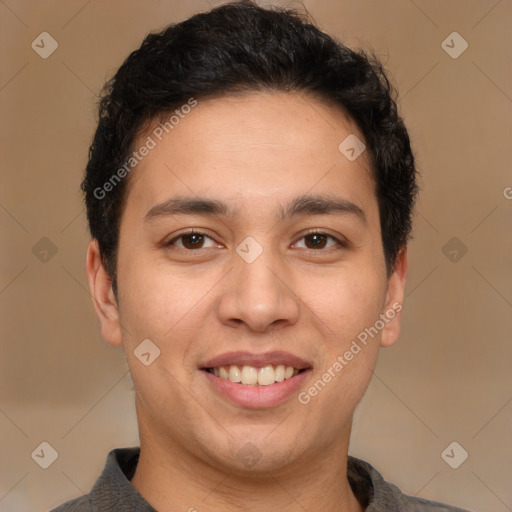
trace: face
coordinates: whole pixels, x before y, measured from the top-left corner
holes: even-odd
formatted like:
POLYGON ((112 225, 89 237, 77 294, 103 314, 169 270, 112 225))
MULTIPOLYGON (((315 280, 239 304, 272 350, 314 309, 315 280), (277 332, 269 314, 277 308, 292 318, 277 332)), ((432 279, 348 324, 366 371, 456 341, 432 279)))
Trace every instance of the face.
POLYGON ((397 337, 406 268, 405 251, 401 252, 391 277, 386 273, 377 200, 366 151, 356 158, 340 144, 349 136, 364 140, 361 133, 342 111, 305 96, 275 92, 200 101, 161 141, 154 134, 156 125, 140 137, 138 148, 150 136, 157 142, 132 173, 121 222, 118 258, 118 304, 114 299, 94 241, 89 248, 87 270, 105 340, 115 345, 124 345, 135 388, 141 443, 152 444, 227 471, 293 471, 322 460, 329 453, 347 451, 353 411, 367 388, 380 345, 391 345, 397 337))

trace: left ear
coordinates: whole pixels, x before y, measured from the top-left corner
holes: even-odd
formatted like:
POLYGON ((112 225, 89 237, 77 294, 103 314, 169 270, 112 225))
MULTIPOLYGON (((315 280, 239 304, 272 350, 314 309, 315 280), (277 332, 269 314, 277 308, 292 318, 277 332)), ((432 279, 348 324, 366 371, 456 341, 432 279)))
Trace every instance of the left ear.
POLYGON ((385 305, 383 313, 386 324, 381 334, 380 346, 384 347, 388 347, 394 344, 397 340, 400 333, 401 313, 403 305, 404 294, 408 268, 407 255, 407 247, 403 246, 400 250, 396 258, 392 274, 388 280, 388 287, 385 305))

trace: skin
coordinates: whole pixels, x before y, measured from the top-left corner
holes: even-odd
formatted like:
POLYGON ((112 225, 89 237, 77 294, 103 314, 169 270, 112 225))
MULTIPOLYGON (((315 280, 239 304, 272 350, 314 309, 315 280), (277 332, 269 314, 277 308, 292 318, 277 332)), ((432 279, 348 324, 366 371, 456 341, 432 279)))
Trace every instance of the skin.
MULTIPOLYGON (((391 276, 386 272, 376 195, 366 151, 352 163, 337 148, 350 133, 364 139, 357 126, 339 109, 298 93, 260 92, 201 101, 142 161, 130 177, 127 199, 121 221, 118 260, 118 297, 116 301, 95 240, 89 245, 86 268, 103 338, 113 345, 124 346, 136 392, 136 405, 142 453, 132 484, 159 512, 182 511, 360 511, 364 509, 353 494, 346 477, 347 456, 353 413, 368 386, 380 346, 392 346, 400 332, 399 312, 306 406, 295 395, 276 407, 250 409, 235 405, 217 394, 197 366, 211 357, 238 349, 260 353, 272 350, 286 350, 308 361, 313 368, 300 392, 308 389, 348 349, 355 338, 395 304, 402 303, 407 270, 406 248, 401 249, 391 276), (196 214, 159 216, 145 222, 147 211, 176 195, 222 200, 237 214, 233 216, 196 214), (364 219, 352 213, 303 214, 280 220, 279 211, 294 198, 306 193, 333 196, 357 205, 364 213, 364 219), (147 367, 133 355, 137 346, 148 337, 161 350, 160 356, 147 367), (263 247, 262 255, 249 264, 234 250, 249 235, 263 247), (260 457, 250 468, 237 453, 250 441, 260 457), (207 235, 195 250, 189 238, 175 239, 189 227, 207 235), (319 249, 304 232, 313 229, 347 242, 341 247, 333 239, 320 237, 319 249)), ((152 130, 139 136, 142 142, 152 130)))

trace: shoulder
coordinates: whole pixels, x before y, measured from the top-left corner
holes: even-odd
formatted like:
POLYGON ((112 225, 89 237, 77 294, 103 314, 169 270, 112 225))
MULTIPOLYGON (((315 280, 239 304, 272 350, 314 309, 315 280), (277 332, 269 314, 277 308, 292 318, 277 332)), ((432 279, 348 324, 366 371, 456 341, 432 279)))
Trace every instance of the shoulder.
POLYGON ((149 511, 153 510, 150 506, 132 485, 130 481, 136 469, 140 452, 139 446, 129 448, 116 448, 109 452, 102 472, 95 482, 89 493, 66 502, 51 510, 50 512, 98 512, 102 511, 117 512, 125 512, 134 510, 149 511))
POLYGON ((386 483, 395 497, 399 510, 406 510, 409 512, 470 512, 470 511, 448 504, 407 495, 401 492, 399 488, 393 484, 386 483))
POLYGON ((403 511, 412 512, 471 512, 452 505, 442 503, 404 494, 397 486, 384 480, 381 474, 371 465, 365 461, 349 456, 348 465, 348 477, 355 494, 366 507, 365 512, 399 512, 403 511))
POLYGON ((96 512, 90 500, 88 495, 68 501, 51 510, 50 512, 96 512))

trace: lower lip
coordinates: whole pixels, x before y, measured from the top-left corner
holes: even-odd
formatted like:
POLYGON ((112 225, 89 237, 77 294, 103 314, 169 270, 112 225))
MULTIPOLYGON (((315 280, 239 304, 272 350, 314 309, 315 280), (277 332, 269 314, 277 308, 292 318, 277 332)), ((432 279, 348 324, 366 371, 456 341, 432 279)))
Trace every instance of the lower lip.
POLYGON ((246 385, 238 383, 234 383, 227 379, 220 378, 205 370, 202 371, 217 393, 226 398, 235 404, 244 407, 252 409, 258 409, 272 407, 279 405, 294 395, 298 394, 298 391, 310 374, 310 370, 308 369, 288 379, 267 386, 253 385, 246 385))

